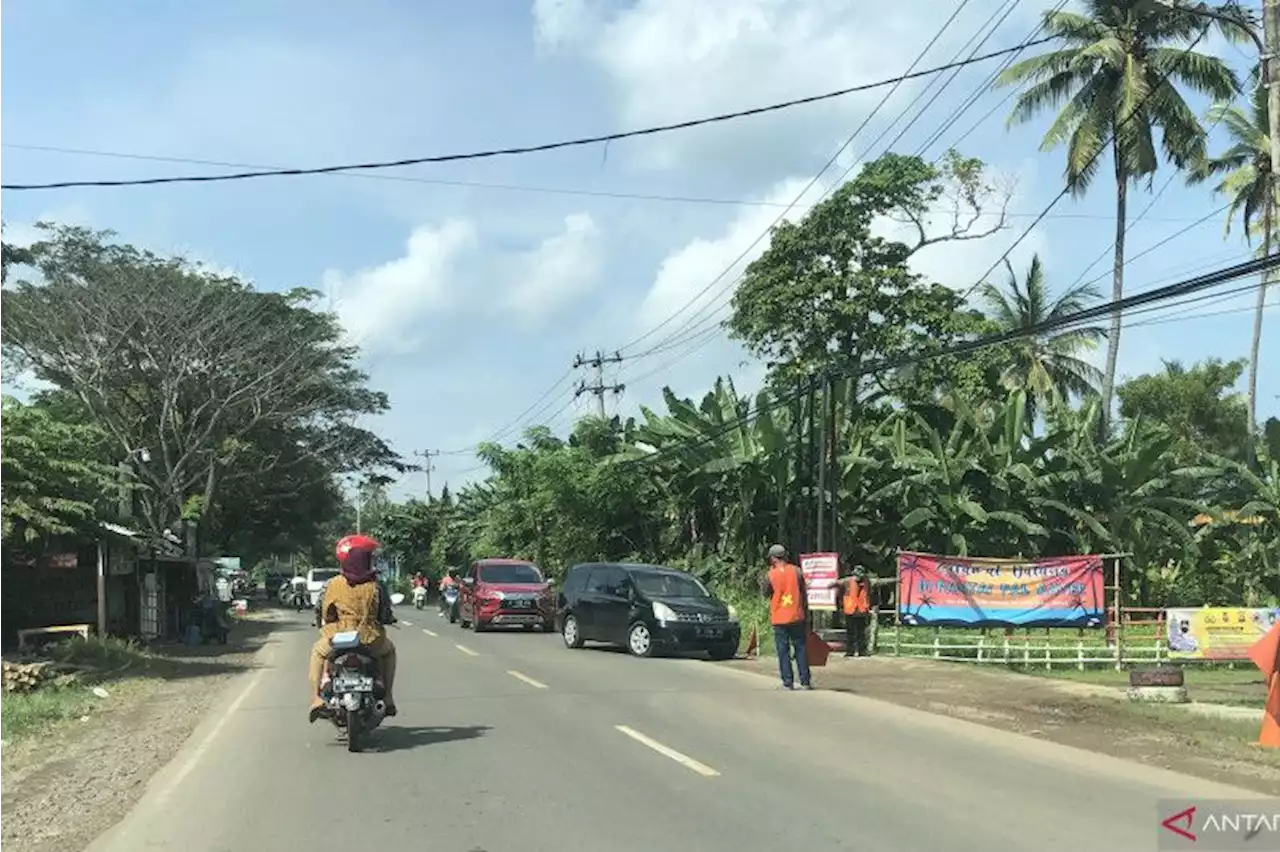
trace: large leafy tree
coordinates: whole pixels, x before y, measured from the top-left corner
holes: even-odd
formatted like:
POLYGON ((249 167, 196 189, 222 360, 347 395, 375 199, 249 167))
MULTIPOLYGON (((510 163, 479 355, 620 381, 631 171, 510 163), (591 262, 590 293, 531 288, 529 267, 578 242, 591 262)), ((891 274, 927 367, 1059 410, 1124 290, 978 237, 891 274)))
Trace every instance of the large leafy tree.
POLYGON ((1026 336, 1008 345, 1006 349, 1009 362, 1001 375, 1001 383, 1008 391, 1026 391, 1027 414, 1031 417, 1053 399, 1068 400, 1094 394, 1101 383, 1101 371, 1079 356, 1106 337, 1105 330, 1097 326, 1074 327, 1050 332, 1029 333, 1044 323, 1065 318, 1084 310, 1101 297, 1090 285, 1076 285, 1054 299, 1047 288, 1043 268, 1038 255, 1033 257, 1025 275, 1020 281, 1010 265, 1007 289, 1002 289, 988 282, 979 290, 986 307, 1001 332, 1028 332, 1026 336))
POLYGON ((750 265, 734 296, 727 327, 747 348, 787 374, 811 375, 829 369, 861 376, 850 397, 858 403, 905 396, 983 378, 984 357, 927 359, 906 370, 869 370, 874 365, 929 355, 955 341, 986 330, 980 315, 966 310, 958 293, 945 285, 927 280, 909 267, 916 253, 939 242, 980 239, 1002 228, 1006 195, 985 176, 981 162, 950 152, 938 167, 915 157, 888 154, 866 165, 857 175, 795 223, 785 222, 774 228, 768 250, 750 265), (901 240, 880 236, 877 226, 887 219, 899 221, 906 235, 901 240), (930 224, 939 206, 951 205, 950 227, 935 231, 930 224), (983 228, 978 223, 995 214, 995 224, 983 228))
POLYGON ((92 424, 62 417, 45 405, 24 403, 6 395, 3 400, 0 442, 3 488, 0 494, 3 539, 7 543, 30 544, 50 537, 88 531, 100 516, 113 514, 109 504, 120 495, 117 469, 106 461, 107 436, 92 424))
POLYGON ((358 415, 376 414, 387 408, 386 396, 365 387, 366 377, 355 367, 356 350, 343 345, 335 317, 309 309, 313 291, 260 292, 238 279, 111 241, 110 233, 45 225, 43 239, 28 248, 24 260, 39 272, 37 280, 19 280, 3 291, 3 342, 6 356, 75 397, 110 440, 118 460, 134 460, 143 521, 154 534, 188 521, 188 547, 195 550, 195 528, 233 494, 240 502, 256 494, 265 506, 291 496, 271 491, 282 483, 315 480, 316 462, 331 472, 400 465, 394 453, 372 434, 351 424, 358 415), (150 462, 141 463, 141 448, 149 450, 150 462))
MULTIPOLYGON (((1247 241, 1259 231, 1263 257, 1271 254, 1276 226, 1276 200, 1271 171, 1270 125, 1267 86, 1261 84, 1259 72, 1255 70, 1253 85, 1246 104, 1222 102, 1213 105, 1208 115, 1209 121, 1224 126, 1232 143, 1222 153, 1205 159, 1191 174, 1192 183, 1198 183, 1216 176, 1215 192, 1228 198, 1229 204, 1225 226, 1226 235, 1230 235, 1232 223, 1238 219, 1247 241)), ((1271 270, 1264 270, 1258 289, 1251 342, 1247 388, 1248 409, 1247 453, 1249 465, 1256 461, 1257 421, 1257 381, 1263 317, 1271 270)))
MULTIPOLYGON (((1247 37, 1245 16, 1236 5, 1211 7, 1213 14, 1174 3, 1138 0, 1085 0, 1083 13, 1053 10, 1044 14, 1044 29, 1058 44, 1046 53, 1012 65, 998 79, 997 84, 1023 86, 1009 119, 1011 123, 1022 123, 1049 109, 1057 113, 1041 144, 1042 151, 1066 145, 1066 183, 1073 195, 1082 195, 1092 183, 1109 148, 1117 197, 1112 290, 1113 301, 1123 298, 1128 191, 1131 184, 1154 175, 1163 155, 1176 169, 1191 168, 1204 159, 1206 131, 1182 95, 1183 89, 1218 100, 1229 100, 1239 91, 1238 81, 1226 62, 1193 49, 1212 27, 1234 41, 1247 37), (1160 129, 1159 146, 1154 135, 1160 129)), ((1121 333, 1121 315, 1112 312, 1102 390, 1102 425, 1110 414, 1121 333)))

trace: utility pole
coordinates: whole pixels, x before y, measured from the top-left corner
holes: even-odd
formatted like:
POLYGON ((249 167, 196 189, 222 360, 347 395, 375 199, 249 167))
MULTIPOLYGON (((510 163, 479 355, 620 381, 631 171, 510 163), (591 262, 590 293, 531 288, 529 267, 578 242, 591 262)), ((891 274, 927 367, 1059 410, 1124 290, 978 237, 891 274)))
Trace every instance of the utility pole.
MULTIPOLYGON (((1263 42, 1260 69, 1263 82, 1267 86, 1270 160, 1269 190, 1263 222, 1268 232, 1263 235, 1263 245, 1274 251, 1271 230, 1276 227, 1275 217, 1280 205, 1280 75, 1276 72, 1280 64, 1280 0, 1263 0, 1263 42)), ((1256 390, 1262 315, 1272 271, 1264 271, 1257 299, 1251 349, 1249 382, 1248 443, 1248 464, 1256 467, 1256 436, 1257 426, 1256 403, 1257 394, 1256 390)))
POLYGON ((618 351, 606 357, 598 349, 593 358, 587 358, 580 354, 576 356, 573 366, 576 370, 587 365, 595 369, 595 382, 589 385, 584 381, 580 381, 574 392, 575 398, 589 392, 596 396, 599 416, 602 420, 606 418, 604 394, 609 391, 619 396, 625 389, 625 384, 605 385, 604 380, 604 364, 609 363, 621 363, 623 358, 618 351))
POLYGON ((425 498, 429 501, 431 497, 431 473, 434 468, 431 458, 441 455, 440 450, 428 450, 424 451, 414 451, 413 455, 423 459, 423 468, 425 475, 425 498))

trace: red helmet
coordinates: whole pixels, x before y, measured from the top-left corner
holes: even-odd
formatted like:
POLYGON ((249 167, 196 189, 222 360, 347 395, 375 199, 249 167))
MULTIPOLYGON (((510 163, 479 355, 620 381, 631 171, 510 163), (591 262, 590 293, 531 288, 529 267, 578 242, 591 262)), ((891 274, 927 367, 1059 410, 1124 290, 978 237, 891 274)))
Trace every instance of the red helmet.
POLYGON ((359 534, 345 536, 336 543, 336 554, 339 564, 345 563, 347 556, 352 549, 365 549, 373 551, 380 547, 380 543, 371 537, 359 534))

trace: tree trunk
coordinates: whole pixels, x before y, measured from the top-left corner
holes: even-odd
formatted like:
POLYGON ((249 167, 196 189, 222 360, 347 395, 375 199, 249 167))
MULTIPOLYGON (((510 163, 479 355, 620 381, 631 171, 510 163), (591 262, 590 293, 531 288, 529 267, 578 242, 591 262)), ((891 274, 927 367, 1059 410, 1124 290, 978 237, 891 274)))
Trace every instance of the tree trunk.
MULTIPOLYGON (((1112 146, 1115 163, 1116 193, 1116 233, 1114 247, 1112 301, 1123 299, 1125 233, 1127 221, 1127 180, 1118 144, 1112 146)), ((1108 344, 1101 399, 1101 409, 1099 423, 1099 440, 1105 440, 1108 432, 1121 332, 1122 319, 1120 310, 1116 309, 1111 312, 1108 344)))
MULTIPOLYGON (((1250 353, 1248 387, 1248 431, 1246 439, 1247 462, 1251 468, 1256 466, 1257 411, 1257 381, 1259 356, 1263 317, 1270 273, 1268 268, 1262 272, 1262 278, 1258 291, 1250 353)), ((1271 254, 1274 196, 1268 192, 1268 201, 1264 206, 1263 221, 1264 225, 1263 242, 1263 254, 1265 258, 1271 254)))

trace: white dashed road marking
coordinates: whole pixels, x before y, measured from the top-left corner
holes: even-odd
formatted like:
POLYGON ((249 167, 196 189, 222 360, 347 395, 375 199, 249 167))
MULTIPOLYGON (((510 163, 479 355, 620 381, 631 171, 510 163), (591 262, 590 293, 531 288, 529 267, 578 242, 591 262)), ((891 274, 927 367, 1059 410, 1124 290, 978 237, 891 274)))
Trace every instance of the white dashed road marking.
POLYGON ((720 773, 716 770, 649 737, 642 733, 624 725, 615 725, 616 730, 701 775, 708 777, 718 776, 720 773))
POLYGON ((455 647, 460 651, 470 656, 479 656, 478 652, 475 651, 465 646, 460 644, 456 644, 455 647))
POLYGON ((508 670, 507 673, 517 679, 533 687, 541 689, 548 689, 547 685, 536 680, 520 672, 513 670, 508 670))
POLYGON ((423 633, 429 636, 434 637, 438 637, 438 634, 431 630, 423 628, 423 633))

